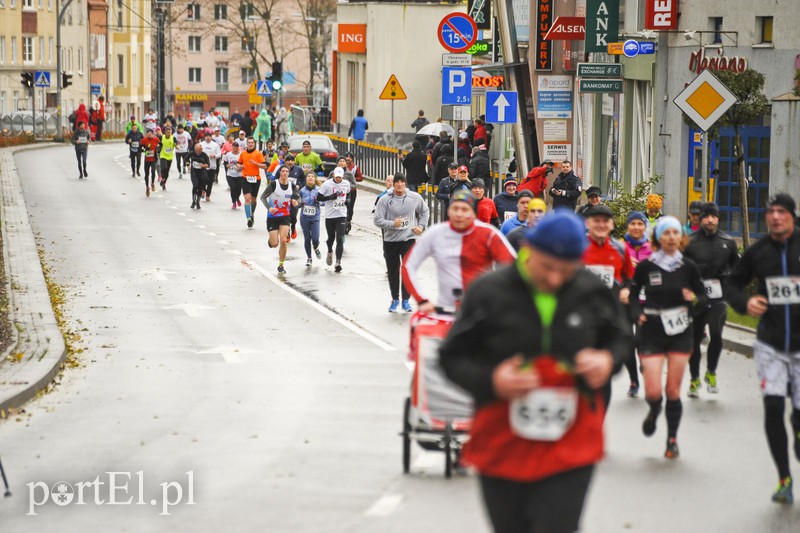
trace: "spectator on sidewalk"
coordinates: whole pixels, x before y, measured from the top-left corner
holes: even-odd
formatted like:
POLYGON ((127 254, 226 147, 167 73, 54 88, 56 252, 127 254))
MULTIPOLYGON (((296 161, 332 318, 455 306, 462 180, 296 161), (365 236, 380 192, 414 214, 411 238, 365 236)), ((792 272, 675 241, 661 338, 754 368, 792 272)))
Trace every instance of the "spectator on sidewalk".
POLYGON ((424 110, 419 110, 417 119, 414 120, 411 125, 412 128, 415 128, 415 132, 419 132, 421 128, 429 124, 428 119, 424 115, 424 110))

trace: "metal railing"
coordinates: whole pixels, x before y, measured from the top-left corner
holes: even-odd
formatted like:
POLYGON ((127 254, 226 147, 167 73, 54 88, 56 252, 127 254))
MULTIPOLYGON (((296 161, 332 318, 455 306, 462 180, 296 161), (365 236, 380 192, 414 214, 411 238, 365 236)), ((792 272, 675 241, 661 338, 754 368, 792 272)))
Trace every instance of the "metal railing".
MULTIPOLYGON (((0 115, 0 136, 7 137, 26 135, 32 135, 34 131, 34 117, 29 113, 15 113, 7 115, 0 115)), ((51 138, 56 135, 58 122, 56 114, 37 114, 35 118, 35 132, 37 138, 51 138)), ((104 123, 103 130, 104 134, 115 135, 125 134, 125 126, 127 122, 112 120, 108 120, 104 123)), ((68 117, 64 115, 62 122, 62 129, 65 136, 71 133, 68 117)))

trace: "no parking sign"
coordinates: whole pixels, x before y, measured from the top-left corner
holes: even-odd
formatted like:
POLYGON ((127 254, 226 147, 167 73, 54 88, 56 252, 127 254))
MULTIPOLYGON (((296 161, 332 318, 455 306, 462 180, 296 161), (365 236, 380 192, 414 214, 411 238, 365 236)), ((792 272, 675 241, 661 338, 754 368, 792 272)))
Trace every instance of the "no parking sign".
POLYGON ((451 13, 444 17, 439 25, 437 35, 442 46, 451 52, 456 53, 466 52, 475 42, 477 38, 477 28, 475 22, 469 15, 462 13, 451 13))

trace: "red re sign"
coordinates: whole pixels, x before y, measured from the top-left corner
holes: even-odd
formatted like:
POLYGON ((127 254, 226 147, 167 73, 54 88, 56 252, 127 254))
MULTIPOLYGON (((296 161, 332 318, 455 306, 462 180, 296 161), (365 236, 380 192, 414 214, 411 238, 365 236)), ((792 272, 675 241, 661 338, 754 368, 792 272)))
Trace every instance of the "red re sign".
POLYGON ((645 17, 644 28, 651 30, 674 30, 678 28, 677 14, 678 12, 678 0, 646 0, 645 17))

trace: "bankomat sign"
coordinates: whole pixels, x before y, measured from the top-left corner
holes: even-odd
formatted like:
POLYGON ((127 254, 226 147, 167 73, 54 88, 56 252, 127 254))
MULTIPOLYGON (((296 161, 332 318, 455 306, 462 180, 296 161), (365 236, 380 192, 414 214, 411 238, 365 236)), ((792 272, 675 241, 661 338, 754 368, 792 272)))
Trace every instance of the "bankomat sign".
POLYGON ((366 53, 366 24, 338 24, 338 53, 366 53))
POLYGON ((645 21, 644 25, 645 29, 654 30, 676 30, 678 27, 678 0, 646 0, 645 13, 645 21))

